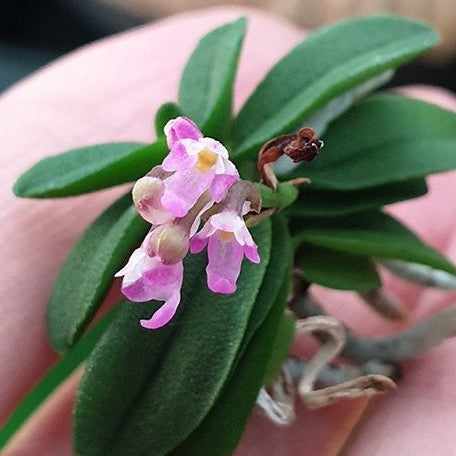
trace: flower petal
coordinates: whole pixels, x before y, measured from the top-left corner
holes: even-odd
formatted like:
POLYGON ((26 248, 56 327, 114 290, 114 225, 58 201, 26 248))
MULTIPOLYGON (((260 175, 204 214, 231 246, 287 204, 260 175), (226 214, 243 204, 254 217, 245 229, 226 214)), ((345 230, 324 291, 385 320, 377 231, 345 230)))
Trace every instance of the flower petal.
POLYGON ((203 227, 199 233, 190 238, 190 253, 195 254, 201 252, 205 248, 208 243, 209 237, 213 235, 217 231, 215 227, 213 227, 211 223, 212 217, 210 217, 203 227))
POLYGON ((256 264, 260 263, 260 257, 258 253, 258 249, 256 244, 252 244, 254 245, 245 245, 244 248, 244 253, 247 259, 256 264))
POLYGON ((122 285, 122 293, 130 300, 136 302, 142 302, 152 300, 168 300, 175 291, 181 288, 183 277, 183 267, 182 262, 171 264, 163 264, 159 257, 151 257, 141 249, 137 249, 132 255, 126 267, 121 270, 116 275, 124 274, 124 279, 122 285))
POLYGON ((181 116, 171 120, 165 125, 164 130, 166 136, 169 149, 172 150, 177 142, 185 138, 188 138, 197 140, 203 137, 201 132, 193 121, 186 117, 181 116))
POLYGON ((233 184, 239 180, 239 177, 236 172, 236 175, 224 174, 215 174, 211 184, 210 189, 211 195, 215 202, 220 202, 225 196, 227 191, 233 184))
POLYGON ((209 261, 206 269, 207 273, 207 281, 209 289, 215 293, 230 294, 235 292, 237 287, 236 282, 240 273, 243 256, 243 247, 238 244, 233 236, 230 241, 225 240, 224 241, 218 233, 209 238, 208 253, 209 261))
POLYGON ((163 161, 161 165, 163 170, 170 172, 186 169, 193 166, 197 158, 192 156, 188 152, 187 147, 181 142, 177 142, 173 147, 163 161))
POLYGON ((189 236, 191 238, 194 236, 198 229, 200 225, 201 219, 204 213, 212 207, 214 203, 214 201, 210 200, 201 210, 195 219, 190 229, 189 236))
POLYGON ((238 214, 231 210, 225 210, 221 212, 212 216, 209 221, 214 228, 218 230, 230 232, 234 233, 242 229, 243 226, 245 226, 245 223, 238 214))
POLYGON ((238 241, 241 245, 250 246, 254 246, 256 247, 255 243, 247 227, 243 221, 243 225, 236 230, 235 235, 238 241))
POLYGON ((175 314, 177 309, 180 302, 180 290, 178 290, 172 294, 168 300, 154 313, 150 319, 141 319, 140 322, 141 326, 147 329, 157 329, 165 325, 172 319, 175 314))
POLYGON ((229 156, 226 147, 218 141, 212 138, 208 137, 205 137, 201 139, 200 138, 199 143, 203 145, 203 147, 207 148, 212 151, 216 154, 221 158, 224 159, 228 159, 229 156))
POLYGON ((209 238, 207 237, 201 237, 197 235, 190 240, 190 253, 195 254, 199 253, 207 246, 209 238))
POLYGON ((161 200, 163 207, 176 217, 184 217, 195 204, 198 199, 208 188, 213 178, 213 172, 200 173, 192 167, 182 171, 178 171, 164 181, 165 187, 165 191, 161 200))
POLYGON ((142 249, 138 247, 131 255, 126 265, 120 270, 115 274, 115 277, 120 277, 125 276, 124 282, 131 283, 138 279, 142 276, 143 264, 147 256, 146 252, 142 249))

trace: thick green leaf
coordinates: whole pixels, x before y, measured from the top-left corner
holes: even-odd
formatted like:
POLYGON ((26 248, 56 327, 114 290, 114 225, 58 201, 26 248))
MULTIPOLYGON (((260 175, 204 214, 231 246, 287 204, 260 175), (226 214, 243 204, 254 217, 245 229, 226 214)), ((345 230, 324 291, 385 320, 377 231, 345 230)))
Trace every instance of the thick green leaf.
POLYGON ((114 275, 122 266, 133 249, 139 245, 142 239, 146 235, 149 225, 138 216, 132 205, 130 193, 118 200, 99 216, 88 228, 77 242, 66 261, 56 281, 47 311, 46 320, 48 334, 53 347, 59 352, 64 352, 73 346, 89 323, 105 297, 114 279, 114 275))
POLYGON ((250 341, 253 335, 265 319, 274 303, 274 298, 281 294, 281 288, 285 287, 287 291, 291 281, 291 274, 293 263, 293 255, 292 242, 288 227, 288 223, 285 217, 280 214, 276 214, 272 219, 272 247, 268 265, 262 285, 257 296, 256 302, 251 314, 238 355, 238 359, 243 353, 243 351, 250 341))
POLYGON ((251 340, 230 379, 221 392, 213 407, 195 431, 181 444, 169 454, 173 456, 181 455, 216 456, 231 455, 241 437, 248 419, 256 402, 259 390, 264 383, 264 379, 273 347, 279 336, 278 331, 285 305, 289 285, 287 280, 266 319, 251 340))
POLYGON ((296 257, 296 262, 307 280, 311 283, 315 283, 330 288, 345 290, 352 290, 361 292, 379 288, 381 284, 380 278, 372 261, 367 257, 329 249, 308 244, 303 244, 298 250, 296 257))
POLYGON ((321 154, 314 162, 299 167, 293 171, 292 176, 305 175, 311 179, 314 186, 337 190, 351 190, 399 182, 411 179, 421 178, 429 174, 456 169, 456 117, 454 113, 424 102, 389 94, 370 97, 355 105, 351 110, 331 124, 324 136, 325 146, 321 154))
POLYGON ((310 219, 294 219, 293 232, 295 236, 294 241, 296 246, 303 242, 322 247, 353 254, 365 255, 380 258, 396 258, 428 265, 455 274, 456 270, 453 264, 442 255, 425 244, 397 220, 385 213, 372 211, 358 214, 354 217, 310 219))
POLYGON ((274 334, 284 308, 288 294, 292 264, 292 256, 291 241, 286 221, 283 216, 276 215, 273 219, 272 251, 265 276, 249 320, 242 344, 228 380, 213 407, 195 431, 170 454, 175 455, 181 454, 214 455, 231 454, 242 434, 246 421, 250 415, 269 364, 268 360, 275 339, 274 334))
POLYGON ((338 216, 351 214, 381 207, 388 204, 419 197, 427 193, 427 186, 424 179, 413 180, 364 189, 349 191, 334 191, 314 188, 312 184, 301 186, 299 197, 295 204, 289 208, 288 212, 295 217, 315 217, 338 216))
POLYGON ((285 183, 278 183, 277 189, 273 189, 261 183, 257 183, 256 185, 260 193, 262 202, 262 208, 277 208, 279 211, 293 204, 298 196, 298 192, 297 188, 289 184, 285 183))
POLYGON ((157 138, 165 138, 164 128, 168 121, 177 117, 183 115, 181 108, 177 104, 170 102, 164 104, 158 109, 156 113, 154 122, 155 130, 157 138))
POLYGON ((271 384, 275 379, 281 367, 286 360, 294 342, 295 332, 295 318, 291 312, 285 312, 280 319, 279 325, 272 349, 271 350, 264 377, 264 384, 267 386, 271 384))
POLYGON ((111 322, 116 309, 115 309, 107 315, 92 329, 78 341, 78 343, 55 364, 51 368, 22 400, 13 413, 0 430, 0 451, 13 436, 41 405, 56 389, 60 385, 74 372, 89 355, 104 332, 111 322))
POLYGON ((246 21, 243 17, 235 21, 216 29, 203 37, 192 54, 184 70, 179 88, 178 103, 186 114, 199 125, 206 135, 215 137, 219 139, 226 139, 230 129, 231 123, 232 94, 235 75, 246 26, 246 21))
POLYGON ((172 322, 160 330, 148 331, 139 326, 138 319, 150 315, 157 307, 157 303, 135 304, 126 303, 122 306, 115 320, 100 342, 90 358, 78 394, 75 415, 75 452, 86 456, 111 454, 159 455, 165 454, 181 442, 197 427, 214 403, 229 374, 238 352, 269 260, 271 245, 271 223, 267 220, 252 230, 262 261, 257 265, 244 262, 239 280, 237 292, 231 296, 211 293, 203 283, 206 259, 204 255, 186 257, 185 272, 180 309, 172 322))
POLYGON ((86 193, 132 181, 147 173, 153 166, 161 163, 168 151, 164 140, 160 140, 147 146, 139 143, 114 143, 100 144, 71 150, 58 155, 46 158, 40 161, 18 178, 13 189, 16 196, 34 198, 42 198, 61 197, 86 193))
POLYGON ((416 57, 436 44, 437 36, 430 28, 423 24, 409 20, 390 16, 372 16, 345 21, 319 30, 311 35, 288 54, 270 71, 241 110, 235 124, 236 141, 237 147, 233 155, 237 157, 253 154, 267 140, 296 128, 304 118, 333 98, 388 69, 396 67, 416 57))
POLYGON ((394 76, 394 70, 390 69, 365 81, 344 92, 340 95, 332 99, 303 120, 301 124, 313 128, 320 137, 325 132, 331 122, 342 115, 356 102, 385 84, 394 76))
MULTIPOLYGON (((313 128, 318 136, 322 137, 328 126, 333 120, 341 116, 352 107, 354 103, 363 98, 369 93, 373 91, 391 79, 395 70, 388 70, 379 75, 367 80, 334 98, 315 111, 301 122, 302 125, 313 128)), ((294 170, 296 166, 291 160, 282 159, 276 162, 274 168, 275 173, 279 178, 285 176, 294 170)), ((249 161, 247 160, 241 160, 240 165, 249 161)))

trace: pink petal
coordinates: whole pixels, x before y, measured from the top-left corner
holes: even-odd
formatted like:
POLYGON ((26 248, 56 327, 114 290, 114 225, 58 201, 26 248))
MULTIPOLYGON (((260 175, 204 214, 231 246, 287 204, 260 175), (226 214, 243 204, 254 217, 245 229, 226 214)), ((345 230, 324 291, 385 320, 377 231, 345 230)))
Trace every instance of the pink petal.
POLYGON ((256 245, 244 221, 243 226, 236 230, 235 234, 236 238, 241 245, 243 245, 251 247, 255 246, 256 248, 256 245))
POLYGON ((181 288, 183 277, 183 267, 182 262, 171 264, 163 264, 158 257, 151 257, 141 248, 135 251, 127 264, 116 276, 124 275, 122 287, 122 293, 130 300, 136 302, 142 302, 152 300, 168 300, 175 291, 181 288))
POLYGON ((178 290, 172 294, 170 298, 154 313, 150 319, 141 319, 140 322, 141 326, 147 329, 157 329, 167 324, 172 318, 175 314, 177 309, 180 302, 180 290, 178 290))
POLYGON ((216 228, 212 226, 211 221, 213 217, 210 217, 203 227, 200 232, 192 237, 190 241, 190 252, 194 254, 201 252, 206 246, 208 242, 210 236, 211 236, 216 232, 216 228))
POLYGON ((186 146, 181 142, 177 142, 173 147, 163 161, 161 165, 163 170, 170 172, 180 170, 184 170, 188 168, 193 166, 197 159, 197 157, 193 157, 189 155, 186 146))
POLYGON ((190 251, 192 254, 196 254, 201 252, 207 245, 209 240, 208 237, 200 237, 199 235, 195 235, 190 241, 190 251))
POLYGON ((131 282, 139 278, 142 274, 142 265, 145 258, 146 253, 140 248, 138 248, 132 253, 126 265, 120 270, 115 274, 115 277, 120 277, 125 276, 134 277, 134 279, 130 280, 131 282))
POLYGON ((258 253, 258 249, 256 244, 252 244, 254 245, 245 245, 244 248, 244 253, 247 259, 256 264, 260 263, 260 257, 258 253))
POLYGON ((211 184, 210 189, 211 195, 215 202, 220 202, 226 195, 227 190, 236 182, 240 179, 237 173, 235 175, 225 174, 216 174, 211 184))
POLYGON ((200 138, 199 143, 203 145, 203 147, 207 147, 207 148, 215 153, 224 161, 229 158, 228 157, 228 152, 225 146, 218 141, 212 138, 208 137, 205 137, 201 139, 200 138))
POLYGON ((209 238, 208 252, 209 262, 206 269, 207 273, 207 281, 209 289, 215 293, 230 294, 235 292, 237 287, 236 282, 240 273, 243 256, 243 248, 233 239, 229 241, 222 240, 217 233, 209 238))
POLYGON ((195 219, 190 229, 189 236, 191 238, 194 236, 198 229, 200 225, 202 215, 213 206, 214 202, 215 201, 209 201, 201 210, 195 219))
POLYGON ((242 229, 245 224, 241 217, 231 210, 226 210, 214 215, 210 218, 210 222, 213 227, 218 230, 231 232, 234 233, 242 229))
POLYGON ((171 176, 164 181, 165 187, 165 191, 161 200, 163 207, 176 217, 184 217, 194 205, 198 199, 208 188, 213 178, 213 172, 200 173, 192 167, 182 171, 177 171, 171 176))
POLYGON ((202 138, 202 134, 193 121, 185 117, 177 117, 176 119, 172 119, 165 125, 164 130, 167 140, 169 149, 172 150, 177 142, 182 139, 187 138, 193 139, 198 140, 196 139, 202 138))

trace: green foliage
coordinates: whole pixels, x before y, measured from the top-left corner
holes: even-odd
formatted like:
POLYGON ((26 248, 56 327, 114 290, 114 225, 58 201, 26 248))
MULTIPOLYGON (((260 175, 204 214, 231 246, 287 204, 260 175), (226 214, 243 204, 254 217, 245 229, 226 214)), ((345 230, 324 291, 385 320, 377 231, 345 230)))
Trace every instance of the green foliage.
POLYGON ((257 332, 235 371, 232 378, 225 386, 218 397, 214 406, 197 429, 180 445, 168 454, 175 456, 185 456, 189 455, 208 456, 229 456, 233 453, 242 435, 246 423, 256 402, 259 390, 263 384, 263 375, 268 362, 268 358, 280 318, 278 311, 283 311, 283 301, 278 301, 264 323, 257 332))
POLYGON ((273 226, 272 252, 265 277, 252 312, 237 360, 225 385, 212 408, 196 430, 170 454, 174 456, 194 454, 199 456, 228 455, 232 454, 243 432, 245 424, 255 404, 260 387, 264 384, 264 378, 281 363, 286 355, 290 333, 284 340, 282 317, 289 289, 291 266, 291 248, 286 225, 284 219, 276 217, 273 226))
POLYGON ((278 183, 277 189, 273 189, 263 184, 257 183, 257 187, 260 192, 262 201, 262 208, 277 208, 279 211, 293 204, 298 196, 298 190, 293 186, 289 184, 285 183, 278 183))
POLYGON ((389 94, 372 96, 357 104, 347 113, 334 122, 328 129, 324 137, 325 148, 316 161, 294 170, 293 175, 304 174, 311 179, 314 186, 336 190, 353 190, 401 182, 411 179, 422 178, 429 174, 451 170, 456 167, 456 117, 454 113, 424 102, 389 94))
POLYGON ((178 102, 182 109, 193 121, 197 123, 205 134, 221 140, 227 139, 231 126, 232 92, 240 52, 246 28, 246 20, 242 18, 234 22, 225 25, 216 29, 203 37, 192 54, 184 70, 179 89, 178 102))
POLYGON ((45 198, 71 196, 90 192, 132 181, 137 179, 149 171, 153 166, 161 163, 167 153, 165 140, 161 140, 146 146, 139 143, 113 143, 101 144, 75 149, 41 160, 30 169, 19 177, 14 186, 13 190, 16 196, 31 198, 45 198))
POLYGON ((156 113, 155 118, 154 125, 157 138, 165 138, 164 128, 168 121, 172 119, 184 115, 181 109, 176 103, 169 102, 160 106, 156 113))
POLYGON ((77 453, 86 455, 123 454, 165 454, 185 439, 197 426, 212 407, 226 380, 241 345, 258 292, 264 277, 271 250, 271 223, 266 221, 252 230, 262 260, 259 265, 244 263, 236 294, 230 295, 214 294, 201 284, 206 259, 201 255, 188 257, 185 262, 185 273, 180 310, 171 323, 159 330, 147 331, 139 326, 138 319, 148 315, 157 307, 155 303, 122 305, 115 319, 88 361, 77 399, 75 415, 75 448, 77 453))
POLYGON ((276 337, 274 338, 274 342, 270 352, 270 356, 266 368, 263 385, 270 385, 275 379, 281 367, 287 358, 293 344, 295 335, 295 318, 291 312, 286 312, 281 315, 278 327, 276 337))
POLYGON ((74 247, 67 259, 56 281, 47 311, 46 319, 48 335, 53 346, 58 352, 65 352, 74 345, 89 323, 105 297, 114 279, 114 275, 122 266, 134 248, 139 246, 149 227, 137 214, 132 204, 129 193, 118 200, 100 215, 86 230, 74 247))
POLYGON ((310 219, 296 219, 293 229, 295 246, 303 242, 317 246, 348 253, 381 258, 395 258, 428 265, 455 274, 456 270, 453 264, 439 253, 426 245, 417 237, 397 220, 385 213, 372 211, 358 214, 354 217, 310 219))
POLYGON ((349 215, 356 217, 356 213, 379 208, 385 205, 405 200, 416 198, 427 193, 427 186, 424 179, 418 179, 359 190, 329 190, 316 188, 312 185, 301 185, 299 199, 289 209, 288 213, 295 217, 320 217, 349 215))
POLYGON ((115 310, 107 315, 92 329, 79 340, 77 344, 58 361, 50 369, 23 399, 15 410, 0 430, 0 450, 2 450, 9 440, 21 427, 27 420, 56 389, 60 385, 74 372, 89 355, 104 332, 111 322, 115 311, 115 310))
POLYGON ((299 247, 296 257, 296 263, 300 268, 304 276, 308 282, 318 284, 330 288, 345 290, 353 290, 361 292, 379 288, 381 284, 380 278, 372 261, 367 256, 359 255, 355 255, 345 252, 325 248, 309 244, 304 244, 299 247))
POLYGON ((287 221, 281 214, 272 216, 272 238, 271 243, 272 247, 268 265, 265 276, 254 306, 244 335, 240 351, 238 357, 250 341, 250 339, 264 320, 274 303, 274 299, 281 293, 281 287, 288 288, 291 272, 293 265, 293 255, 292 244, 287 221))
POLYGON ((436 44, 437 37, 434 31, 423 24, 409 20, 390 16, 373 16, 349 20, 323 28, 312 34, 276 64, 257 88, 241 110, 235 124, 236 144, 235 157, 252 156, 267 140, 296 128, 304 118, 333 98, 390 68, 396 67, 416 57, 436 44))

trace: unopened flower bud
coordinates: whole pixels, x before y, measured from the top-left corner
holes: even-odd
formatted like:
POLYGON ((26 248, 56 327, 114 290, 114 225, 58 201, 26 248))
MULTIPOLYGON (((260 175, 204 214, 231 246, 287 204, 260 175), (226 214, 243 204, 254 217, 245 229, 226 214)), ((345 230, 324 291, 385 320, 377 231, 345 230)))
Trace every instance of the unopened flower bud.
POLYGON ((173 264, 182 260, 186 255, 189 249, 189 235, 187 231, 180 226, 170 223, 156 227, 151 233, 147 248, 147 253, 151 256, 158 256, 166 264, 173 264))
POLYGON ((161 200, 164 190, 164 185, 162 180, 156 177, 150 176, 145 176, 136 181, 132 191, 132 195, 135 206, 140 215, 147 221, 153 224, 161 224, 169 222, 172 218, 172 215, 161 205, 161 200))

